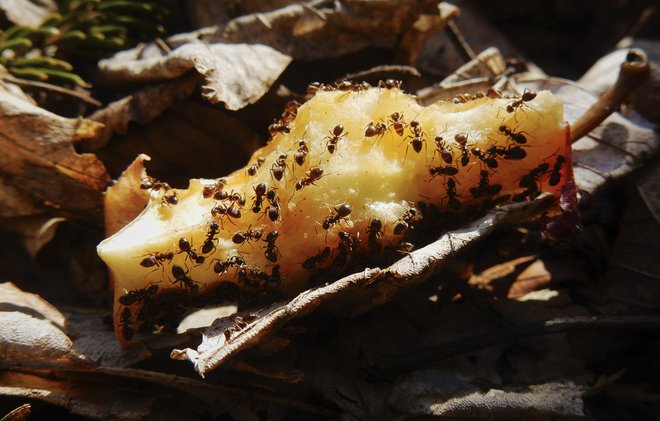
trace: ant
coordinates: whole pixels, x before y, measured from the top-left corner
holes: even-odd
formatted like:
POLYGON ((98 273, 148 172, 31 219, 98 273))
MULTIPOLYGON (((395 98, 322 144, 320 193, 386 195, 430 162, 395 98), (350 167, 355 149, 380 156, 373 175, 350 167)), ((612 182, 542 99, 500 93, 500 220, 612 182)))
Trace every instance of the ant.
POLYGON ((471 149, 471 153, 476 157, 482 161, 487 167, 491 169, 495 169, 498 167, 498 163, 496 158, 495 158, 490 154, 487 155, 483 153, 479 147, 476 147, 471 149))
POLYGON ((450 178, 447 182, 447 188, 448 204, 451 209, 457 210, 461 208, 461 202, 457 198, 456 187, 456 183, 454 179, 450 178))
POLYGON ((272 124, 268 126, 268 131, 270 136, 272 137, 279 133, 290 133, 291 129, 291 127, 285 122, 281 120, 277 121, 277 120, 272 123, 272 124))
POLYGON ((394 235, 398 235, 402 234, 410 229, 411 225, 411 222, 417 215, 418 210, 411 206, 397 222, 393 230, 394 235))
POLYGON ((397 89, 401 89, 403 81, 391 79, 385 79, 387 80, 383 81, 382 80, 378 82, 378 87, 383 87, 387 89, 392 89, 396 88, 397 89))
POLYGON ((526 144, 527 140, 523 132, 516 132, 504 125, 500 125, 499 130, 499 132, 503 133, 505 135, 510 139, 515 142, 519 144, 526 144))
POLYGON ((527 102, 532 101, 537 95, 537 93, 526 88, 523 93, 520 99, 514 101, 508 105, 507 104, 506 111, 509 113, 511 113, 522 107, 526 101, 527 102))
POLYGON ((208 254, 212 252, 215 248, 214 240, 220 228, 217 222, 213 221, 209 225, 209 229, 207 235, 206 233, 206 238, 201 249, 201 254, 208 254))
POLYGON ((470 192, 474 198, 478 198, 484 196, 493 196, 497 194, 502 189, 502 185, 489 185, 489 173, 485 170, 481 170, 480 174, 481 178, 480 179, 477 187, 470 187, 470 192))
POLYGON ((285 171, 286 167, 286 162, 287 154, 281 154, 274 162, 271 168, 271 174, 277 181, 281 181, 285 171))
POLYGON ((193 261, 198 264, 202 264, 205 260, 204 256, 200 255, 195 251, 193 250, 191 245, 189 241, 185 237, 181 237, 178 242, 180 253, 185 252, 191 259, 193 261))
POLYGON ((239 231, 235 233, 232 237, 232 242, 236 244, 242 244, 251 240, 258 241, 263 235, 263 230, 248 229, 248 230, 243 232, 239 231))
POLYGON ((173 284, 177 284, 180 283, 182 287, 183 287, 187 290, 192 293, 196 293, 199 289, 198 283, 187 276, 187 273, 182 267, 175 264, 172 267, 171 271, 174 278, 173 284))
POLYGON ((295 185, 295 190, 300 190, 304 187, 314 184, 314 182, 319 180, 323 175, 324 170, 320 167, 314 167, 307 171, 305 177, 297 181, 295 185))
POLYGON ((507 148, 503 147, 491 146, 486 152, 491 156, 499 156, 506 160, 520 160, 524 159, 527 155, 525 151, 522 147, 518 146, 509 145, 507 148))
POLYGON ((377 250, 381 247, 378 242, 378 238, 379 238, 383 235, 382 228, 383 225, 381 219, 372 219, 367 230, 368 235, 369 233, 368 242, 369 248, 372 250, 377 250))
POLYGON ((260 213, 264 197, 265 196, 267 187, 265 183, 262 182, 252 187, 255 193, 255 197, 254 202, 251 210, 255 213, 260 213))
POLYGON ((145 288, 128 291, 118 299, 119 303, 125 306, 129 306, 137 302, 140 303, 148 300, 156 294, 159 286, 152 284, 145 288))
POLYGON ((550 186, 554 186, 558 184, 561 180, 561 170, 566 161, 565 157, 560 154, 557 158, 552 170, 551 174, 550 174, 548 183, 550 186))
POLYGON ((403 118, 403 113, 395 112, 389 116, 388 122, 390 125, 400 137, 404 135, 404 131, 406 124, 403 118))
POLYGON ((343 243, 339 245, 343 248, 342 249, 346 248, 350 251, 353 251, 359 248, 359 241, 357 236, 351 236, 351 234, 345 231, 338 232, 338 236, 343 243))
POLYGON ((432 176, 437 176, 441 175, 446 176, 454 176, 458 174, 458 168, 454 167, 447 166, 445 167, 439 166, 437 167, 429 167, 429 174, 432 176))
POLYGON ((381 122, 375 124, 370 121, 365 130, 364 137, 372 137, 376 136, 380 138, 389 130, 389 126, 385 123, 381 122))
POLYGON ((288 123, 293 121, 297 115, 297 111, 301 104, 297 100, 292 100, 287 103, 283 112, 281 116, 281 121, 284 123, 288 123))
POLYGON ((548 163, 543 163, 528 172, 529 173, 522 177, 519 183, 519 187, 524 188, 524 191, 513 196, 513 201, 520 202, 528 198, 532 199, 539 195, 540 193, 538 185, 538 179, 549 170, 550 167, 548 163))
MULTIPOLYGON (((426 140, 425 137, 425 133, 424 133, 420 123, 415 120, 410 122, 410 126, 413 136, 407 136, 413 138, 408 145, 412 145, 413 149, 416 153, 420 153, 424 144, 426 140)), ((407 147, 406 149, 406 155, 407 153, 407 147)))
POLYGON ((157 252, 149 255, 145 257, 141 260, 140 265, 146 268, 153 267, 153 266, 162 267, 163 263, 167 261, 171 261, 174 257, 174 253, 170 251, 165 253, 157 252))
POLYGON ((276 263, 278 259, 279 253, 277 248, 275 244, 276 239, 279 237, 279 232, 275 230, 270 232, 269 232, 264 240, 267 244, 265 248, 264 257, 271 262, 276 263))
POLYGON ((142 180, 140 185, 140 189, 147 190, 157 191, 162 190, 166 191, 171 189, 168 183, 160 181, 152 177, 149 176, 142 180))
POLYGON ((179 200, 176 191, 174 191, 174 192, 166 194, 163 195, 162 200, 163 205, 174 205, 178 204, 179 200))
POLYGON ((318 267, 316 266, 321 263, 329 257, 331 253, 330 247, 326 246, 323 250, 319 251, 319 253, 306 259, 302 264, 302 268, 309 270, 314 270, 318 267))
POLYGON ((468 135, 463 133, 455 134, 455 141, 459 144, 459 148, 461 152, 461 165, 465 167, 469 162, 469 157, 468 153, 467 144, 468 135))
POLYGON ((350 215, 352 211, 352 207, 348 203, 344 203, 338 206, 334 206, 335 214, 327 216, 323 221, 322 224, 323 229, 327 230, 333 225, 337 223, 342 219, 346 220, 349 214, 350 215))
POLYGON ((299 147, 297 151, 294 155, 294 159, 296 163, 300 166, 304 164, 307 154, 308 156, 309 150, 306 141, 303 139, 301 139, 298 144, 299 144, 299 147))
POLYGON ((280 207, 278 198, 275 189, 270 189, 267 194, 267 199, 270 204, 266 211, 269 218, 273 223, 278 220, 280 216, 280 207))
POLYGON ((436 136, 435 139, 436 147, 436 151, 438 151, 443 161, 447 164, 452 164, 453 159, 453 155, 451 153, 449 148, 441 136, 436 136))
POLYGON ((241 213, 237 206, 233 202, 229 207, 222 205, 216 205, 211 209, 211 213, 214 217, 218 217, 223 218, 226 214, 232 218, 237 219, 241 218, 241 213))
POLYGON ((215 273, 220 275, 226 273, 228 268, 235 266, 242 266, 246 263, 243 258, 239 256, 232 256, 225 261, 219 260, 215 263, 213 269, 215 273))
POLYGON ((266 160, 262 157, 261 157, 257 159, 256 163, 251 165, 248 169, 247 171, 248 175, 252 176, 256 175, 258 169, 262 166, 265 161, 266 160))
POLYGON ((330 154, 333 154, 336 149, 336 146, 339 140, 343 139, 348 133, 344 133, 344 126, 340 124, 335 126, 330 134, 330 136, 326 136, 325 139, 328 139, 327 145, 327 149, 330 154))
POLYGON ((119 325, 121 329, 122 335, 125 339, 129 341, 132 339, 134 332, 133 328, 131 328, 132 320, 132 314, 129 308, 125 307, 122 312, 120 317, 120 321, 119 325))
POLYGON ((215 195, 216 192, 222 190, 226 184, 227 180, 225 178, 221 178, 217 180, 216 179, 215 183, 209 185, 205 185, 202 191, 203 196, 204 198, 208 198, 215 195))

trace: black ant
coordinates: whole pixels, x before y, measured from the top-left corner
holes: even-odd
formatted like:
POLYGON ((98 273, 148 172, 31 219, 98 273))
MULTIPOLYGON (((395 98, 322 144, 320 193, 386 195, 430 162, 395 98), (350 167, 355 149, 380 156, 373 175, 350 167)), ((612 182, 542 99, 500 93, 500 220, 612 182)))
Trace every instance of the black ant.
POLYGON ((501 147, 491 146, 487 151, 488 154, 492 156, 500 156, 506 160, 522 160, 528 155, 522 147, 518 146, 509 145, 508 147, 501 147))
POLYGON ((217 180, 216 179, 215 183, 209 185, 205 185, 202 191, 203 196, 204 198, 208 198, 215 195, 216 192, 222 190, 226 184, 227 180, 225 178, 221 178, 217 180))
POLYGON ((443 161, 447 164, 452 164, 453 160, 453 156, 449 148, 441 136, 435 136, 436 149, 440 155, 443 161))
POLYGON ((157 293, 158 289, 157 285, 152 284, 147 287, 139 289, 128 291, 118 299, 119 303, 125 306, 129 306, 137 302, 139 303, 144 302, 150 299, 157 293))
POLYGON ((403 113, 394 112, 389 116, 388 122, 397 134, 400 137, 404 135, 404 131, 406 124, 403 118, 403 113))
POLYGON ((297 115, 297 111, 301 104, 297 100, 292 100, 287 103, 283 112, 281 116, 281 121, 286 124, 293 121, 297 115))
MULTIPOLYGON (((424 144, 426 140, 425 137, 425 133, 424 133, 420 123, 414 120, 409 123, 413 136, 407 136, 413 138, 409 143, 413 148, 416 153, 420 153, 424 144)), ((407 147, 406 152, 407 154, 407 147)))
POLYGON ((132 339, 134 332, 133 328, 131 327, 132 321, 132 314, 129 308, 125 307, 122 312, 120 317, 120 321, 119 325, 121 329, 122 335, 125 339, 129 341, 132 339))
POLYGON ((326 147, 327 146, 328 153, 333 154, 336 149, 336 146, 339 140, 343 139, 348 133, 344 133, 344 126, 340 124, 335 126, 329 136, 324 137, 328 140, 326 147))
POLYGON ((163 205, 174 205, 178 204, 179 200, 176 191, 175 191, 171 193, 167 193, 163 195, 162 200, 163 205))
POLYGON ((381 219, 372 219, 367 230, 368 235, 369 233, 368 242, 369 248, 372 250, 376 250, 380 248, 380 244, 378 243, 378 239, 383 235, 382 228, 383 225, 381 219))
POLYGON ((548 185, 552 186, 558 185, 561 180, 561 170, 566 161, 565 156, 559 155, 556 160, 551 173, 548 180, 548 185))
POLYGON ((372 137, 376 136, 380 138, 388 131, 389 127, 386 123, 382 122, 377 123, 369 122, 366 128, 364 133, 365 137, 372 137))
POLYGON ((242 244, 246 242, 250 242, 251 240, 258 241, 263 235, 263 230, 259 229, 260 230, 254 229, 249 229, 243 232, 239 231, 235 233, 232 237, 232 242, 236 244, 242 244))
POLYGON ((447 188, 448 204, 451 209, 457 210, 461 208, 461 202, 457 198, 456 187, 456 183, 454 179, 450 178, 447 182, 447 188))
POLYGON ((353 236, 349 233, 345 231, 338 231, 338 237, 342 242, 341 246, 345 248, 349 251, 353 251, 359 248, 359 241, 357 236, 353 236))
POLYGON ((204 256, 200 255, 194 250, 193 250, 191 245, 189 241, 185 237, 181 237, 178 242, 180 253, 185 252, 190 258, 194 262, 198 264, 202 264, 205 260, 204 256))
POLYGON ((215 273, 220 275, 226 273, 227 269, 234 266, 242 266, 246 263, 243 258, 239 256, 232 256, 225 261, 219 260, 214 264, 214 269, 213 269, 215 273))
POLYGON ((294 159, 296 163, 300 166, 304 164, 307 154, 308 156, 309 150, 306 142, 303 138, 299 142, 299 147, 295 154, 294 155, 294 159))
POLYGON ((320 167, 314 167, 307 171, 305 177, 299 180, 295 184, 295 190, 300 190, 304 187, 314 184, 314 182, 319 180, 323 175, 324 170, 320 167))
POLYGON ((291 129, 291 127, 285 122, 281 120, 277 121, 276 119, 272 124, 268 126, 268 131, 270 136, 272 137, 279 133, 290 133, 291 129))
POLYGON ((206 238, 201 249, 201 254, 208 254, 212 252, 215 248, 214 240, 220 228, 216 221, 212 221, 209 225, 209 229, 206 235, 206 238))
POLYGON ((258 169, 262 166, 265 161, 266 160, 262 157, 261 157, 257 159, 256 163, 251 165, 248 169, 247 171, 248 175, 253 176, 257 174, 258 169))
POLYGON ((481 176, 477 187, 472 187, 469 189, 471 194, 475 198, 486 196, 493 196, 497 194, 502 188, 502 186, 497 184, 493 185, 489 185, 489 173, 485 170, 481 170, 480 175, 481 176))
POLYGON ((253 187, 255 194, 254 203, 253 201, 252 211, 255 213, 260 213, 264 197, 265 196, 267 187, 265 183, 262 182, 253 187))
POLYGON ((524 188, 524 191, 513 196, 513 201, 520 202, 528 198, 534 198, 540 194, 538 183, 538 179, 549 170, 550 167, 548 163, 543 163, 528 172, 529 173, 522 177, 519 183, 519 187, 524 188))
POLYGON ((447 166, 445 167, 440 166, 436 167, 429 167, 429 174, 432 176, 454 176, 458 174, 458 168, 454 167, 447 166))
POLYGON ((393 231, 394 235, 398 235, 402 234, 410 229, 411 225, 411 222, 417 215, 418 210, 412 207, 406 211, 403 216, 399 219, 394 227, 393 231))
POLYGON ((149 255, 145 257, 140 261, 140 265, 146 268, 157 266, 159 267, 163 265, 164 262, 173 260, 174 254, 172 251, 164 253, 158 252, 149 255))
POLYGON ((267 199, 269 203, 269 207, 267 208, 266 212, 270 220, 274 222, 278 220, 280 216, 280 209, 279 200, 275 190, 274 189, 270 189, 267 194, 267 199))
POLYGON ((516 132, 504 125, 500 125, 499 130, 499 131, 505 135, 510 139, 515 142, 519 144, 526 144, 527 140, 523 132, 516 132))
POLYGON ((279 253, 275 244, 275 242, 279 236, 279 232, 275 230, 268 233, 264 240, 267 244, 265 248, 264 257, 271 262, 275 263, 278 259, 279 253))
POLYGON ((286 167, 286 162, 287 154, 281 154, 275 161, 271 167, 271 174, 276 180, 281 181, 285 171, 286 167))
POLYGON ((172 267, 171 271, 174 278, 173 284, 179 284, 187 290, 192 293, 196 293, 199 289, 198 283, 187 276, 187 273, 182 267, 175 264, 172 267))
POLYGON ((221 219, 226 215, 231 218, 238 219, 242 216, 240 209, 235 205, 237 204, 233 203, 228 207, 224 205, 217 205, 212 208, 211 211, 212 216, 217 217, 221 219))
POLYGON ((469 162, 469 156, 467 146, 468 135, 463 133, 455 134, 455 141, 459 144, 459 148, 461 152, 461 159, 460 161, 462 166, 466 166, 469 162))
POLYGON ((171 189, 168 183, 160 181, 152 177, 147 177, 143 179, 140 185, 140 189, 147 190, 157 191, 161 190, 166 191, 171 189))
POLYGON ((401 89, 403 81, 391 79, 385 79, 387 80, 383 81, 382 80, 378 82, 378 87, 383 87, 387 89, 392 89, 396 88, 397 89, 401 89))
POLYGON ((335 206, 334 211, 335 209, 335 214, 327 216, 323 221, 322 224, 323 229, 327 230, 333 225, 337 223, 342 219, 346 220, 349 214, 350 215, 352 211, 352 207, 348 203, 344 203, 338 206, 335 206))
POLYGON ((496 158, 489 154, 488 155, 483 153, 479 147, 476 147, 471 149, 471 153, 476 157, 482 161, 487 167, 491 169, 495 169, 498 167, 498 163, 496 158))
POLYGON ((302 264, 302 268, 309 270, 316 270, 317 266, 329 257, 331 253, 330 247, 326 246, 323 250, 319 251, 319 253, 306 259, 302 264))
POLYGON ((514 101, 508 105, 507 104, 506 111, 509 113, 511 113, 523 106, 525 102, 532 101, 537 95, 537 93, 528 89, 525 89, 520 99, 514 101))

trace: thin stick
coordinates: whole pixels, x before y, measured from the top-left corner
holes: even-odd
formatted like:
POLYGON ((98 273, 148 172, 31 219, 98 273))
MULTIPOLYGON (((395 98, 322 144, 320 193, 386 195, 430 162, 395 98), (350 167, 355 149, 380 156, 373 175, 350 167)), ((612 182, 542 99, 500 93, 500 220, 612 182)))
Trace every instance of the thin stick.
POLYGON ((4 75, 1 80, 20 86, 29 87, 42 89, 74 97, 80 100, 96 107, 101 107, 102 103, 92 97, 88 94, 79 92, 66 88, 44 82, 28 80, 19 78, 9 75, 4 75))
POLYGON ((621 67, 618 79, 613 86, 608 89, 571 127, 571 139, 573 143, 589 133, 598 126, 610 115, 628 98, 630 94, 649 78, 650 72, 650 66, 646 54, 641 49, 631 49, 621 67))

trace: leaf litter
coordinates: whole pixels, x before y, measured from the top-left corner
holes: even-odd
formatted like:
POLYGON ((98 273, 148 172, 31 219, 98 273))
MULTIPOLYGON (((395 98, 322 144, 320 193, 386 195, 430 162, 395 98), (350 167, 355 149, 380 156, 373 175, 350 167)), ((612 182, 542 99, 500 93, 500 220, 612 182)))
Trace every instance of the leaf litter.
MULTIPOLYGON (((591 260, 595 255, 581 243, 563 244, 553 251, 525 221, 548 204, 543 200, 499 210, 408 255, 389 268, 368 269, 284 301, 215 320, 211 326, 177 335, 161 335, 132 349, 120 350, 101 311, 59 311, 42 300, 3 283, 3 313, 3 348, 2 394, 9 396, 35 397, 96 420, 116 417, 136 419, 163 413, 167 395, 176 394, 188 408, 197 407, 209 414, 229 413, 241 419, 259 408, 272 415, 300 411, 325 416, 336 415, 335 409, 361 419, 385 414, 474 416, 583 415, 593 397, 584 393, 598 379, 583 360, 607 361, 611 335, 606 331, 576 333, 565 327, 581 323, 584 315, 612 313, 612 305, 598 300, 594 314, 593 273, 575 261, 573 267, 552 256, 571 246, 591 260), (507 343, 507 332, 524 331, 525 323, 564 317, 555 335, 529 340, 524 333, 507 343), (177 376, 182 367, 164 357, 174 347, 173 357, 191 360, 205 381, 177 376), (432 357, 420 357, 412 369, 401 371, 389 362, 433 348, 432 357), (31 355, 41 338, 24 334, 27 325, 44 334, 48 344, 38 358, 31 355), (238 367, 258 375, 250 378, 235 377, 239 387, 226 387, 226 376, 238 367), (305 403, 311 390, 336 406, 305 403), (139 391, 121 385, 124 378, 149 387, 139 391), (487 367, 507 362, 507 377, 487 367), (153 371, 130 368, 139 362, 152 362, 153 371), (468 279, 474 279, 479 274, 479 291, 466 287, 468 279), (45 378, 39 368, 59 374, 56 380, 45 378), (501 332, 504 340, 495 341, 488 331, 501 332), (595 346, 602 350, 598 357, 588 353, 595 346), (324 369, 322 364, 335 364, 335 372, 324 369), (18 370, 24 363, 36 370, 18 370), (493 300, 495 293, 510 300, 493 300), (442 355, 442 347, 456 351, 442 355), (283 385, 297 379, 296 387, 283 385), (513 277, 504 287, 498 282, 513 277), (112 395, 110 402, 98 397, 112 395)), ((415 62, 415 49, 430 39, 426 36, 412 37, 410 22, 419 22, 421 15, 438 16, 434 1, 415 8, 408 3, 399 16, 392 1, 377 6, 358 1, 345 3, 323 2, 274 8, 223 21, 216 31, 201 31, 193 37, 226 42, 266 44, 290 58, 270 67, 254 88, 241 93, 239 73, 222 73, 226 65, 237 62, 205 56, 214 49, 187 46, 181 55, 156 50, 156 59, 139 58, 136 50, 126 51, 128 74, 115 59, 116 70, 101 69, 116 82, 161 83, 144 87, 91 117, 107 126, 73 119, 89 129, 81 134, 76 125, 21 103, 20 114, 45 117, 45 132, 62 127, 69 155, 76 144, 111 163, 110 152, 123 137, 139 141, 134 153, 108 166, 116 176, 136 157, 144 137, 135 133, 171 121, 171 110, 201 110, 192 98, 199 83, 203 100, 227 104, 229 110, 211 110, 205 105, 200 120, 221 116, 237 127, 266 100, 276 99, 270 114, 282 107, 272 90, 291 61, 336 57, 369 47, 409 49, 408 63, 415 62), (398 44, 391 30, 417 40, 415 45, 398 44), (373 25, 363 23, 378 6, 373 25), (352 37, 348 43, 338 33, 352 37)), ((584 211, 611 182, 619 182, 658 153, 658 139, 652 124, 631 112, 614 115, 575 145, 575 173, 584 211)), ((16 214, 43 214, 99 222, 101 194, 110 177, 87 153, 89 167, 68 175, 76 180, 62 208, 32 198, 34 183, 25 192, 21 183, 6 182, 8 200, 20 200, 16 214)), ((116 230, 140 210, 144 192, 136 188, 135 180, 143 178, 146 156, 140 156, 106 195, 106 202, 123 205, 111 212, 106 207, 106 231, 116 230)), ((565 98, 567 119, 574 122, 597 98, 569 82, 554 78, 532 79, 514 78, 510 89, 549 88, 565 98)), ((607 292, 619 304, 642 306, 651 317, 658 304, 644 299, 654 284, 636 283, 630 289, 611 271, 607 292)), ((657 329, 657 319, 625 319, 626 312, 612 322, 629 327, 628 339, 634 345, 636 330, 657 329)), ((639 400, 623 375, 601 390, 619 400, 626 389, 628 398, 639 400)), ((243 128, 246 152, 256 147, 265 134, 243 128)), ((484 75, 478 73, 458 83, 460 87, 483 89, 484 75)), ((613 268, 635 261, 630 255, 613 259, 613 268)), ((639 232, 618 241, 645 243, 639 232)), ((589 213, 582 219, 586 234, 594 226, 589 213)), ((192 165, 180 177, 199 176, 192 165)), ((641 260, 637 272, 654 266, 641 260)), ((169 140, 173 133, 163 130, 159 139, 169 140)), ((656 275, 641 272, 647 283, 656 275)), ((541 336, 547 327, 534 327, 541 336)), ((254 66, 238 64, 246 72, 254 66)), ((631 224, 623 217, 622 230, 631 224)), ((61 154, 49 159, 58 164, 61 154)))

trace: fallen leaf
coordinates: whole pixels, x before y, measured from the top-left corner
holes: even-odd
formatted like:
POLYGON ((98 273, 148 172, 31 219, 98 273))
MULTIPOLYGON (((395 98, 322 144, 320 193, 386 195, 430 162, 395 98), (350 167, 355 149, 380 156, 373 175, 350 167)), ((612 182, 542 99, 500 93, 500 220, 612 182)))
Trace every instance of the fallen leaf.
MULTIPOLYGON (((210 43, 221 42, 259 44, 268 45, 298 60, 308 61, 341 56, 358 51, 367 47, 388 48, 397 48, 402 36, 409 31, 423 14, 438 15, 438 1, 429 0, 419 1, 406 0, 400 1, 388 0, 376 2, 364 0, 351 0, 342 2, 315 1, 302 4, 293 4, 268 12, 259 12, 237 17, 226 24, 220 26, 213 32, 206 31, 202 39, 210 43)), ((437 29, 436 25, 431 25, 429 29, 437 29)), ((419 45, 417 41, 409 46, 419 45)))
MULTIPOLYGON (((10 22, 16 25, 35 26, 39 26, 48 15, 57 11, 57 4, 52 0, 0 0, 0 12, 10 22)), ((0 21, 5 20, 0 17, 0 21)))
POLYGON ((269 90, 273 83, 291 62, 291 58, 266 45, 252 44, 207 44, 199 42, 192 42, 180 46, 164 56, 152 57, 144 57, 138 48, 117 53, 114 57, 99 61, 99 68, 105 78, 115 83, 139 82, 148 83, 178 78, 192 69, 202 76, 201 91, 205 99, 214 104, 222 103, 228 110, 238 110, 257 101, 269 90))
POLYGON ((54 364, 77 365, 86 364, 85 358, 75 352, 72 348, 73 343, 64 331, 64 316, 53 307, 36 295, 23 292, 10 283, 2 283, 0 287, 0 339, 0 358, 7 364, 29 365, 40 362, 46 362, 54 364))
POLYGON ((0 421, 23 421, 27 420, 30 415, 31 411, 31 404, 27 403, 20 406, 6 414, 0 421))
POLYGON ((0 142, 3 152, 0 156, 0 163, 3 182, 0 198, 14 198, 6 200, 0 214, 2 218, 29 216, 39 213, 52 213, 69 218, 98 223, 102 212, 102 192, 110 180, 104 166, 93 154, 77 154, 74 147, 78 141, 99 135, 100 124, 84 119, 67 119, 44 110, 4 92, 0 92, 0 119, 4 122, 0 127, 0 142))
POLYGON ((388 401, 393 408, 407 415, 420 416, 425 415, 459 417, 505 417, 576 416, 584 416, 584 404, 581 398, 584 388, 570 382, 534 384, 517 387, 502 387, 459 372, 448 372, 437 370, 427 370, 409 374, 396 384, 388 401))

